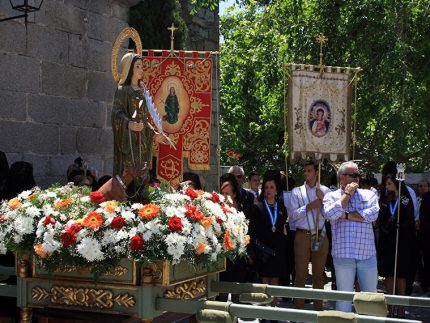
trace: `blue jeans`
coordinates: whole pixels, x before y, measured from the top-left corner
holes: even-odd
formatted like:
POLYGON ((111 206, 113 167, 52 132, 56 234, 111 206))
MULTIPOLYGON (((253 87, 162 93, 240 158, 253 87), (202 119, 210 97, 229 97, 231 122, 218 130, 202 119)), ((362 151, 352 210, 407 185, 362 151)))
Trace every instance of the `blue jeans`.
MULTIPOLYGON (((377 292, 377 263, 376 256, 364 260, 360 260, 348 258, 343 258, 333 257, 335 269, 337 290, 342 291, 353 291, 354 288, 355 278, 357 276, 361 291, 368 292, 377 292)), ((336 301, 336 310, 347 312, 352 312, 352 303, 347 301, 336 301)))

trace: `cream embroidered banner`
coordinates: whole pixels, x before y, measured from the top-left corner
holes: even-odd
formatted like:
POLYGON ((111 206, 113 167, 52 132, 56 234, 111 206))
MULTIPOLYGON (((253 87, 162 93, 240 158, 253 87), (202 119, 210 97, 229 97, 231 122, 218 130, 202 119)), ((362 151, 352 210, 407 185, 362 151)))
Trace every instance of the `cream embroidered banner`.
POLYGON ((289 77, 288 126, 290 153, 292 159, 299 157, 311 157, 316 159, 329 158, 333 161, 340 159, 349 160, 349 154, 351 131, 351 74, 349 69, 325 67, 326 71, 321 75, 316 66, 292 65, 289 77))

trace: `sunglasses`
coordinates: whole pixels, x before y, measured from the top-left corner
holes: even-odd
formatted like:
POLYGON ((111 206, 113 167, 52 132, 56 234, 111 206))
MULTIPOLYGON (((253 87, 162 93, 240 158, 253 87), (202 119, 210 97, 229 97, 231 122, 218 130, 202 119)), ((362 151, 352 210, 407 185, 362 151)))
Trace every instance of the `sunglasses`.
POLYGON ((356 178, 360 176, 360 174, 358 173, 346 173, 342 175, 349 176, 350 176, 350 177, 355 179, 356 178))

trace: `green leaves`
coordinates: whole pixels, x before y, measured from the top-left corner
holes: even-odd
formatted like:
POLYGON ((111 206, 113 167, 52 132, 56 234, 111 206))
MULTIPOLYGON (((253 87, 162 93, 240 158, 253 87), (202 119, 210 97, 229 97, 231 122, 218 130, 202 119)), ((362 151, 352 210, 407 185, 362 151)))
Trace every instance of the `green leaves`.
POLYGON ((224 41, 221 45, 221 163, 227 162, 222 158, 229 149, 242 154, 241 162, 248 170, 252 168, 284 167, 284 149, 289 147, 284 143, 284 76, 281 63, 296 63, 319 64, 319 46, 315 41, 315 36, 321 32, 330 39, 324 49, 324 61, 325 65, 363 67, 357 91, 357 137, 355 158, 365 160, 368 170, 377 171, 385 161, 390 159, 407 163, 408 170, 421 171, 430 166, 430 94, 430 8, 426 2, 421 0, 385 2, 373 0, 349 1, 279 0, 268 3, 241 1, 244 7, 220 18, 221 31, 224 41))

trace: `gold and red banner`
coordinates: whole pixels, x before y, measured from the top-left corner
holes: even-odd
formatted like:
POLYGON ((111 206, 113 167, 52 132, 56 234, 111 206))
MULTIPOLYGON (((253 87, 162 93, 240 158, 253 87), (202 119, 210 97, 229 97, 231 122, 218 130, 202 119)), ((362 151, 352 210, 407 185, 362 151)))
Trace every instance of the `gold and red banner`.
POLYGON ((155 153, 157 157, 156 169, 158 178, 168 181, 173 185, 182 181, 183 167, 183 157, 188 157, 188 168, 194 170, 208 170, 210 159, 210 137, 212 90, 212 56, 210 52, 203 54, 196 52, 175 51, 175 55, 171 55, 170 51, 157 52, 148 50, 147 55, 143 57, 143 80, 152 95, 154 104, 163 121, 163 128, 165 132, 176 145, 176 150, 168 145, 155 145, 155 153))

